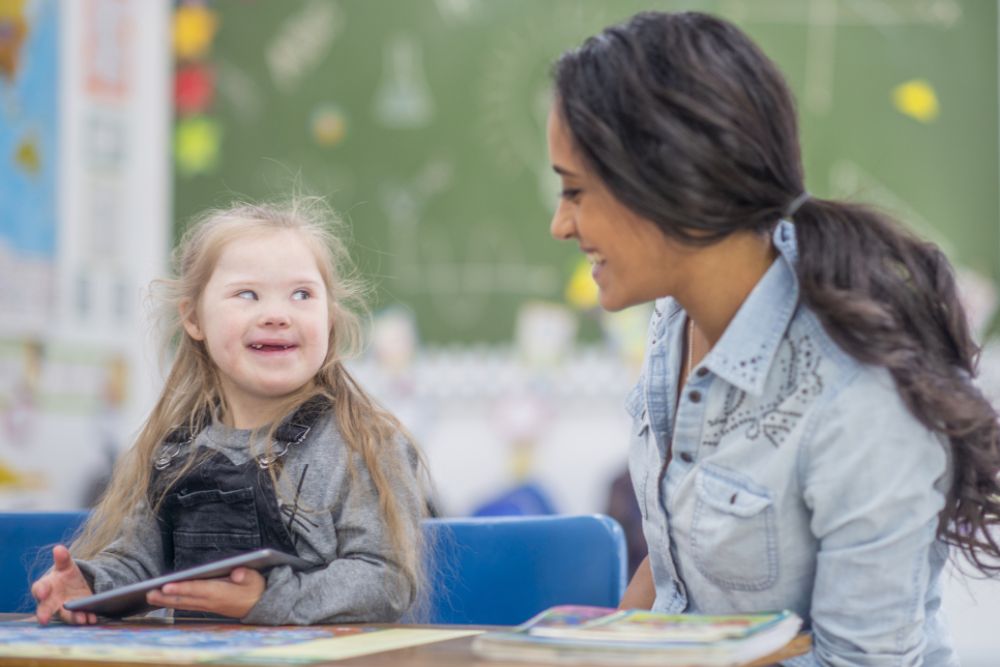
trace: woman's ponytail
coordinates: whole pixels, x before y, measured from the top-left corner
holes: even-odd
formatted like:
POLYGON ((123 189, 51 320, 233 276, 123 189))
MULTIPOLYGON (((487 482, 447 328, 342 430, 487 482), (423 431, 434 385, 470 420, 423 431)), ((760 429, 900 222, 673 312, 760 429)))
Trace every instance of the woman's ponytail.
POLYGON ((982 573, 1000 573, 1000 547, 996 528, 1000 521, 1000 428, 995 410, 973 383, 979 355, 960 302, 951 265, 938 247, 913 236, 883 214, 867 206, 810 198, 793 213, 799 254, 797 269, 802 299, 818 316, 830 336, 847 352, 863 363, 885 367, 893 377, 898 391, 911 413, 926 427, 945 436, 951 445, 954 477, 939 524, 938 537, 962 550, 982 573))

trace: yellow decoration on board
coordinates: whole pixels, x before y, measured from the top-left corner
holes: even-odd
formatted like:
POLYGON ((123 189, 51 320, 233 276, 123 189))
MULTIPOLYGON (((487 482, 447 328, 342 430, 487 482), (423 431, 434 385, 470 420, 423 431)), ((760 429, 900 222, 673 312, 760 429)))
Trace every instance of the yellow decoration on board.
POLYGON ((174 141, 175 158, 177 162, 178 169, 185 175, 190 175, 208 172, 215 168, 218 162, 222 131, 218 122, 210 118, 200 117, 194 117, 181 120, 176 127, 174 141))
POLYGON ((327 147, 333 147, 341 143, 347 132, 347 123, 344 115, 339 108, 333 105, 323 105, 314 111, 310 120, 313 137, 317 144, 327 147))
POLYGON ((209 8, 199 5, 183 5, 175 11, 173 21, 173 40, 175 55, 181 59, 191 60, 203 58, 209 51, 217 29, 218 21, 217 14, 209 8))
POLYGON ((565 297, 569 304, 580 310, 586 310, 596 307, 599 302, 599 289, 592 277, 592 264, 584 257, 578 263, 571 276, 565 292, 565 297))
POLYGON ((936 119, 939 114, 939 103, 933 87, 926 80, 916 79, 901 84, 893 89, 892 96, 894 106, 902 113, 924 123, 928 123, 936 119))

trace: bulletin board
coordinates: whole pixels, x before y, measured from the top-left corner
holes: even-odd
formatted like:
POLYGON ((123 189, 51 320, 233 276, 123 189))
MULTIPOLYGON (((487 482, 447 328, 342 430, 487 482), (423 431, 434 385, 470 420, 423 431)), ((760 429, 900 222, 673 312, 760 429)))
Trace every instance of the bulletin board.
POLYGON ((178 59, 178 71, 189 75, 178 87, 190 93, 175 120, 174 215, 178 235, 195 212, 239 197, 277 199, 296 189, 323 196, 351 223, 353 251, 364 273, 378 286, 375 307, 400 303, 414 312, 422 340, 435 343, 501 342, 511 339, 519 307, 532 300, 564 302, 566 286, 580 259, 576 246, 551 240, 547 229, 559 189, 547 160, 544 128, 550 97, 549 70, 558 54, 604 26, 642 9, 698 9, 720 13, 746 29, 783 70, 798 99, 808 188, 818 196, 846 196, 880 204, 941 245, 988 293, 1000 275, 1000 233, 998 223, 997 3, 968 0, 778 0, 681 2, 574 0, 296 0, 292 2, 209 2, 208 41, 196 56, 178 59))

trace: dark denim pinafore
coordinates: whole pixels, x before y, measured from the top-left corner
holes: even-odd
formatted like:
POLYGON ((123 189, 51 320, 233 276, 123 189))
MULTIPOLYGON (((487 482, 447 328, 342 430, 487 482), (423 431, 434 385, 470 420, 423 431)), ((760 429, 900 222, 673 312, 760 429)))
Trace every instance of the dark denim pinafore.
MULTIPOLYGON (((301 444, 323 411, 322 402, 313 400, 302 406, 277 428, 272 455, 253 458, 240 465, 234 465, 222 452, 214 452, 205 460, 195 465, 167 489, 157 516, 163 541, 163 551, 167 572, 189 568, 259 548, 271 548, 295 555, 297 538, 292 531, 298 511, 298 495, 290 504, 279 501, 268 469, 293 447, 301 444)), ((154 461, 153 489, 162 489, 163 472, 192 454, 191 446, 197 434, 185 429, 177 429, 166 438, 160 454, 154 461)))

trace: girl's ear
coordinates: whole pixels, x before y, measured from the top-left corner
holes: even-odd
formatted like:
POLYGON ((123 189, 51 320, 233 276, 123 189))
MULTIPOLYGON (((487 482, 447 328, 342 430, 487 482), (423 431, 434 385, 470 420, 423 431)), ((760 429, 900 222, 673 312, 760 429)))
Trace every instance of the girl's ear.
POLYGON ((195 305, 191 299, 182 299, 178 306, 179 313, 182 325, 189 336, 193 339, 201 342, 205 337, 197 321, 197 314, 195 305))

